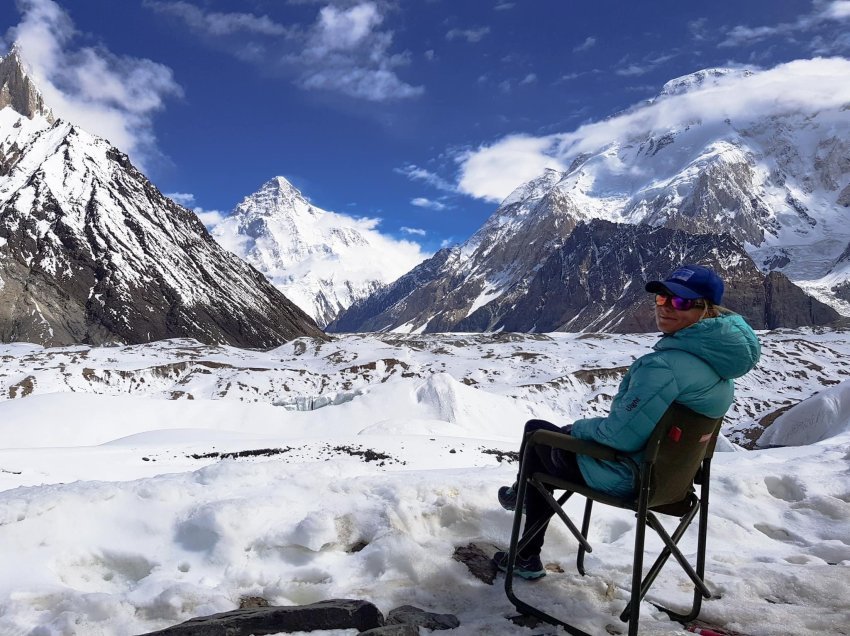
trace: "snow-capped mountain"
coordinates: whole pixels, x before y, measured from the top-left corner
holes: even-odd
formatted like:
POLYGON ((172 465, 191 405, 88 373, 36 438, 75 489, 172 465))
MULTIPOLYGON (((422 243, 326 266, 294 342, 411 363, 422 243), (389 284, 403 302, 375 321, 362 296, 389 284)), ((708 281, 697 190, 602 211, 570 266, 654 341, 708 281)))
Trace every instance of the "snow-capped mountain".
POLYGON ((319 325, 324 326, 355 301, 366 297, 383 285, 392 281, 425 258, 414 243, 389 239, 375 230, 376 221, 369 219, 359 219, 321 209, 313 205, 285 178, 277 177, 267 182, 255 193, 245 198, 230 215, 212 229, 212 233, 219 243, 264 273, 286 296, 314 318, 319 325))
MULTIPOLYGON (((728 235, 746 250, 715 254, 714 263, 742 263, 750 258, 763 273, 778 271, 824 302, 850 316, 850 304, 842 299, 850 271, 843 253, 850 242, 850 109, 838 107, 805 112, 799 109, 768 116, 742 114, 738 120, 695 121, 662 129, 642 108, 667 108, 732 78, 749 78, 751 72, 735 69, 713 69, 670 81, 653 102, 623 116, 629 119, 628 133, 599 142, 596 151, 568 154, 569 168, 563 172, 552 170, 515 190, 473 237, 459 247, 437 256, 410 274, 421 280, 424 270, 431 273, 407 294, 399 294, 406 277, 346 312, 328 329, 342 331, 381 329, 428 332, 461 329, 483 330, 507 326, 501 319, 520 305, 536 304, 540 299, 523 300, 534 277, 547 259, 561 247, 578 224, 598 219, 618 224, 628 234, 628 225, 642 224, 687 232, 698 245, 701 234, 728 235)), ((596 302, 599 292, 588 288, 588 303, 596 302)), ((623 292, 604 299, 609 305, 622 297, 623 292)), ((640 271, 625 272, 639 278, 648 272, 642 266, 640 271)), ((735 289, 730 289, 729 301, 735 305, 735 289)), ((807 312, 795 311, 790 314, 801 318, 807 312)), ((829 312, 815 312, 823 319, 829 312)))
POLYGON ((207 343, 223 343, 251 347, 269 347, 302 335, 324 337, 313 321, 285 298, 261 274, 219 246, 194 214, 166 198, 114 146, 70 123, 53 119, 26 73, 19 55, 14 51, 0 61, 0 92, 6 105, 0 112, 0 337, 4 341, 28 341, 50 345, 117 342, 138 343, 173 337, 191 337, 207 343))

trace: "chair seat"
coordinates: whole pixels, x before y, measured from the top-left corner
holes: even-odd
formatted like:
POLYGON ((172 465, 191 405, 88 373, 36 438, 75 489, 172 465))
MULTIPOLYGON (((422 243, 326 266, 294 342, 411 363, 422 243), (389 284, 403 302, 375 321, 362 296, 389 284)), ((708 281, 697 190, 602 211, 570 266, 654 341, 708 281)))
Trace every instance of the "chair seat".
POLYGON ((636 511, 638 503, 636 497, 624 498, 619 498, 598 490, 594 489, 587 485, 563 479, 549 474, 537 472, 533 474, 533 479, 543 484, 548 485, 558 490, 570 491, 590 499, 601 502, 605 504, 617 507, 636 511))
MULTIPOLYGON (((638 498, 634 496, 627 498, 618 498, 602 491, 594 489, 587 485, 564 479, 544 473, 537 472, 532 475, 533 479, 543 484, 551 486, 555 489, 573 492, 595 501, 608 505, 637 512, 639 503, 638 498)), ((648 509, 658 513, 677 517, 681 517, 689 512, 693 506, 696 497, 692 488, 684 499, 674 502, 649 503, 648 509)))

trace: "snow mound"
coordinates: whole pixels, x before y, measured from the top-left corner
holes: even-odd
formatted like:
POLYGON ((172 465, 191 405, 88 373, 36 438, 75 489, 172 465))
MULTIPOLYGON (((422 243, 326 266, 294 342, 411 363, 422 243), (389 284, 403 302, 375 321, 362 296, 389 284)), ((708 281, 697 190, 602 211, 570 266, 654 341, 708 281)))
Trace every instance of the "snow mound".
POLYGON ((850 432, 850 379, 806 399, 783 414, 768 428, 759 440, 759 446, 802 446, 816 443, 845 433, 850 432))

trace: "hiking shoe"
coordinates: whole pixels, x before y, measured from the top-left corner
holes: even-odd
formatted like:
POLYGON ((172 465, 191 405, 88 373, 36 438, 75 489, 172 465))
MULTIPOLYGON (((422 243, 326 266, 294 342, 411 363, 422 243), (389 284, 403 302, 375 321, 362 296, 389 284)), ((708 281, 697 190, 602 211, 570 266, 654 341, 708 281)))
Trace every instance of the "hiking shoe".
MULTIPOLYGON (((527 580, 535 580, 545 576, 546 572, 538 555, 525 558, 518 556, 515 563, 513 571, 515 575, 527 580)), ((500 571, 507 571, 509 556, 509 552, 499 551, 494 555, 492 560, 500 571)))
POLYGON ((498 501, 503 508, 509 511, 515 511, 518 497, 518 493, 515 485, 511 486, 503 486, 498 489, 498 501))

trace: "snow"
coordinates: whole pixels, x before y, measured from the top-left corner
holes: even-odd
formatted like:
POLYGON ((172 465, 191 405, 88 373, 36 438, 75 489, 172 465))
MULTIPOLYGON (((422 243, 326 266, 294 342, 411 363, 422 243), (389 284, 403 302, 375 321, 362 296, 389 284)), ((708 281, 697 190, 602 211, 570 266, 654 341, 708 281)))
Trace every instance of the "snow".
POLYGON ((225 248, 257 268, 293 302, 306 312, 321 326, 325 326, 355 301, 366 297, 382 284, 390 283, 414 267, 428 256, 412 241, 393 239, 378 231, 378 219, 360 218, 323 210, 313 205, 291 184, 283 177, 276 177, 263 185, 259 191, 245 198, 230 215, 211 228, 212 235, 225 248))
POLYGON ((774 423, 759 440, 759 446, 804 446, 850 433, 850 379, 812 396, 778 417, 774 423))
MULTIPOLYGON (((617 371, 651 346, 650 335, 566 334, 449 334, 437 336, 385 334, 346 336, 327 343, 302 338, 267 352, 203 346, 186 339, 140 346, 47 348, 21 343, 0 346, 0 541, 0 634, 122 635, 156 630, 201 615, 234 609, 242 596, 262 596, 274 604, 299 604, 339 597, 372 600, 384 613, 404 603, 458 615, 462 634, 563 634, 545 625, 529 631, 505 620, 516 612, 504 596, 500 577, 493 587, 480 582, 451 557, 455 548, 475 542, 507 546, 512 516, 495 503, 496 488, 513 480, 516 468, 484 450, 515 450, 523 421, 534 416, 565 423, 581 415, 603 412, 621 376, 617 371), (274 405, 324 396, 335 398, 318 409, 295 411, 274 405), (279 449, 273 455, 220 459, 220 454, 257 449, 279 449), (365 449, 382 455, 382 461, 365 461, 365 449)), ((801 400, 766 430, 783 447, 718 453, 714 461, 706 579, 719 598, 704 602, 702 619, 750 635, 848 633, 850 567, 850 381, 836 382, 849 371, 850 337, 842 331, 782 330, 764 333, 765 363, 739 383, 738 400, 725 432, 733 434, 792 400, 801 400), (789 434, 815 426, 805 438, 789 434)), ((544 562, 561 567, 537 583, 518 582, 519 594, 567 616, 590 634, 603 634, 627 601, 632 534, 631 515, 601 508, 594 513, 586 578, 575 572, 576 543, 567 530, 553 522, 543 554, 544 562)), ((686 578, 671 562, 650 593, 650 600, 686 601, 686 578)), ((680 634, 682 628, 645 602, 642 612, 641 634, 680 634)), ((683 537, 685 554, 694 553, 695 531, 683 537)), ((569 506, 578 515, 582 501, 569 506)))

